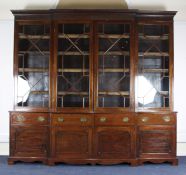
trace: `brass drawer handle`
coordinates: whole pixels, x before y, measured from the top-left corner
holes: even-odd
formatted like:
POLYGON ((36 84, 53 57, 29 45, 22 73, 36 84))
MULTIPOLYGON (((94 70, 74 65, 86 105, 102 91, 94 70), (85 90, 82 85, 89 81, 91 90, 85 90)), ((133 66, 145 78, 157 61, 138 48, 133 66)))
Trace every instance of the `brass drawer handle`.
POLYGON ((64 118, 62 117, 58 117, 57 121, 58 119, 58 122, 64 122, 64 118))
POLYGON ((85 117, 81 117, 80 120, 80 122, 87 122, 87 118, 85 117))
POLYGON ((21 122, 25 121, 25 117, 22 115, 18 115, 16 118, 17 122, 21 122))
POLYGON ((45 120, 46 119, 42 116, 40 116, 36 119, 40 122, 44 122, 45 120))
POLYGON ((148 117, 144 117, 140 119, 142 120, 140 121, 144 122, 147 122, 148 121, 148 117))
POLYGON ((129 121, 129 118, 127 117, 125 117, 121 120, 126 123, 129 121))
POLYGON ((170 116, 164 116, 163 119, 165 122, 170 122, 171 119, 170 116))
POLYGON ((100 120, 100 122, 105 122, 106 121, 106 117, 101 117, 100 120))

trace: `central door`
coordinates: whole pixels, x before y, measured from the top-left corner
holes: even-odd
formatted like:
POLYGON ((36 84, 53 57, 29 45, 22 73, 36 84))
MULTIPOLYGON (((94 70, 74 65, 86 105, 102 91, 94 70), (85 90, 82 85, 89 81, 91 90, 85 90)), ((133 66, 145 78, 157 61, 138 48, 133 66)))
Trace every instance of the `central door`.
POLYGON ((95 57, 96 61, 95 68, 96 75, 94 87, 95 91, 94 101, 96 110, 98 112, 107 110, 114 110, 119 111, 129 109, 131 106, 131 91, 132 93, 131 84, 132 83, 131 76, 131 64, 130 59, 131 55, 130 51, 131 45, 131 24, 126 22, 115 22, 109 21, 111 22, 98 22, 96 26, 96 44, 95 44, 97 53, 95 57))

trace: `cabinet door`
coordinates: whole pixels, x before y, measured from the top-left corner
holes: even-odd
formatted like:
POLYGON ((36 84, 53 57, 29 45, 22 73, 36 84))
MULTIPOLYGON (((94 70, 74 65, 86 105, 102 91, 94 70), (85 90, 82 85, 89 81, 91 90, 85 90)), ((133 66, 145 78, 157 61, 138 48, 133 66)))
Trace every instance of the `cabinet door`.
POLYGON ((62 158, 60 159, 69 158, 78 158, 82 159, 83 158, 87 158, 91 155, 92 143, 92 129, 91 129, 87 127, 73 127, 69 128, 68 126, 66 127, 56 127, 52 129, 52 157, 55 158, 62 158))
POLYGON ((97 127, 95 133, 96 151, 96 155, 100 158, 119 158, 123 159, 128 158, 132 158, 135 154, 135 129, 132 127, 97 127))
POLYGON ((11 128, 10 151, 10 155, 16 157, 46 157, 48 152, 48 127, 42 126, 44 127, 40 126, 35 127, 33 126, 12 126, 11 128))
POLYGON ((142 22, 143 23, 138 24, 138 66, 137 73, 138 71, 136 91, 137 96, 136 100, 139 108, 143 109, 146 108, 152 108, 157 109, 164 108, 172 108, 171 93, 172 95, 172 83, 173 69, 172 71, 173 58, 172 49, 173 51, 172 38, 172 26, 168 24, 160 23, 155 24, 151 23, 147 24, 142 22))
POLYGON ((57 53, 56 58, 57 80, 57 94, 53 97, 56 98, 56 105, 58 109, 63 111, 68 110, 71 112, 78 110, 78 112, 82 111, 89 111, 92 105, 92 81, 90 81, 92 69, 92 62, 91 64, 92 58, 91 49, 90 45, 92 45, 92 24, 83 22, 66 23, 58 22, 56 25, 57 36, 56 37, 57 53))
POLYGON ((49 87, 50 51, 50 22, 18 22, 16 23, 15 42, 15 72, 16 76, 15 81, 15 101, 15 105, 18 109, 20 107, 39 108, 48 108, 50 105, 49 91, 49 87))
POLYGON ((96 60, 95 69, 96 75, 95 84, 94 89, 95 87, 95 105, 97 111, 112 110, 125 110, 131 107, 131 95, 130 97, 132 91, 131 87, 132 83, 131 74, 131 54, 130 50, 131 46, 131 32, 132 32, 130 23, 122 22, 107 22, 103 23, 98 21, 96 28, 96 60))
POLYGON ((173 126, 163 125, 165 126, 156 126, 150 125, 148 126, 139 126, 138 131, 138 154, 140 158, 153 158, 164 157, 162 158, 168 157, 175 156, 176 152, 176 136, 175 127, 173 126))

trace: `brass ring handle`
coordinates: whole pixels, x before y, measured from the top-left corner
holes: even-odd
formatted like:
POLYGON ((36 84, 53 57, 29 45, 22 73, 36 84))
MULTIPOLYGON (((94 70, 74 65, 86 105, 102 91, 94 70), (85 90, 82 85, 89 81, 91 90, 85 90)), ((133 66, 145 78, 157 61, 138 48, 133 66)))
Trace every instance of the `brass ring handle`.
POLYGON ((64 122, 64 118, 62 117, 58 117, 58 122, 64 122))
POLYGON ((81 117, 80 120, 80 122, 87 122, 87 118, 85 117, 81 117))
POLYGON ((100 120, 100 122, 105 122, 106 121, 106 117, 101 117, 100 120))
POLYGON ((17 122, 21 122, 25 121, 25 117, 22 115, 18 115, 16 118, 17 122))
POLYGON ((122 121, 127 123, 129 120, 129 118, 128 117, 124 117, 122 120, 122 121))
POLYGON ((46 119, 42 116, 40 116, 36 119, 40 122, 44 122, 45 120, 46 119))
POLYGON ((171 119, 170 116, 164 116, 163 119, 165 122, 170 122, 171 119))
POLYGON ((147 122, 148 121, 148 117, 144 117, 140 119, 142 120, 140 121, 144 122, 147 122))

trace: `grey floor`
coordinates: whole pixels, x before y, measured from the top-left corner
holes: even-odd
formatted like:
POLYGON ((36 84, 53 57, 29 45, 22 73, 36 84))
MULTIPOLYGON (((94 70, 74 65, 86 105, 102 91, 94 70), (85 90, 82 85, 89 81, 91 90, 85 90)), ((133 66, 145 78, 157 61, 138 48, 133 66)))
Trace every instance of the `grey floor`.
POLYGON ((52 166, 52 167, 44 165, 40 163, 18 163, 14 165, 7 165, 7 157, 3 156, 0 156, 0 175, 186 175, 186 157, 179 157, 179 165, 177 166, 170 166, 172 165, 166 163, 162 164, 145 164, 144 166, 132 167, 126 164, 115 165, 111 166, 95 165, 97 166, 87 165, 73 165, 59 164, 55 166, 52 166))

